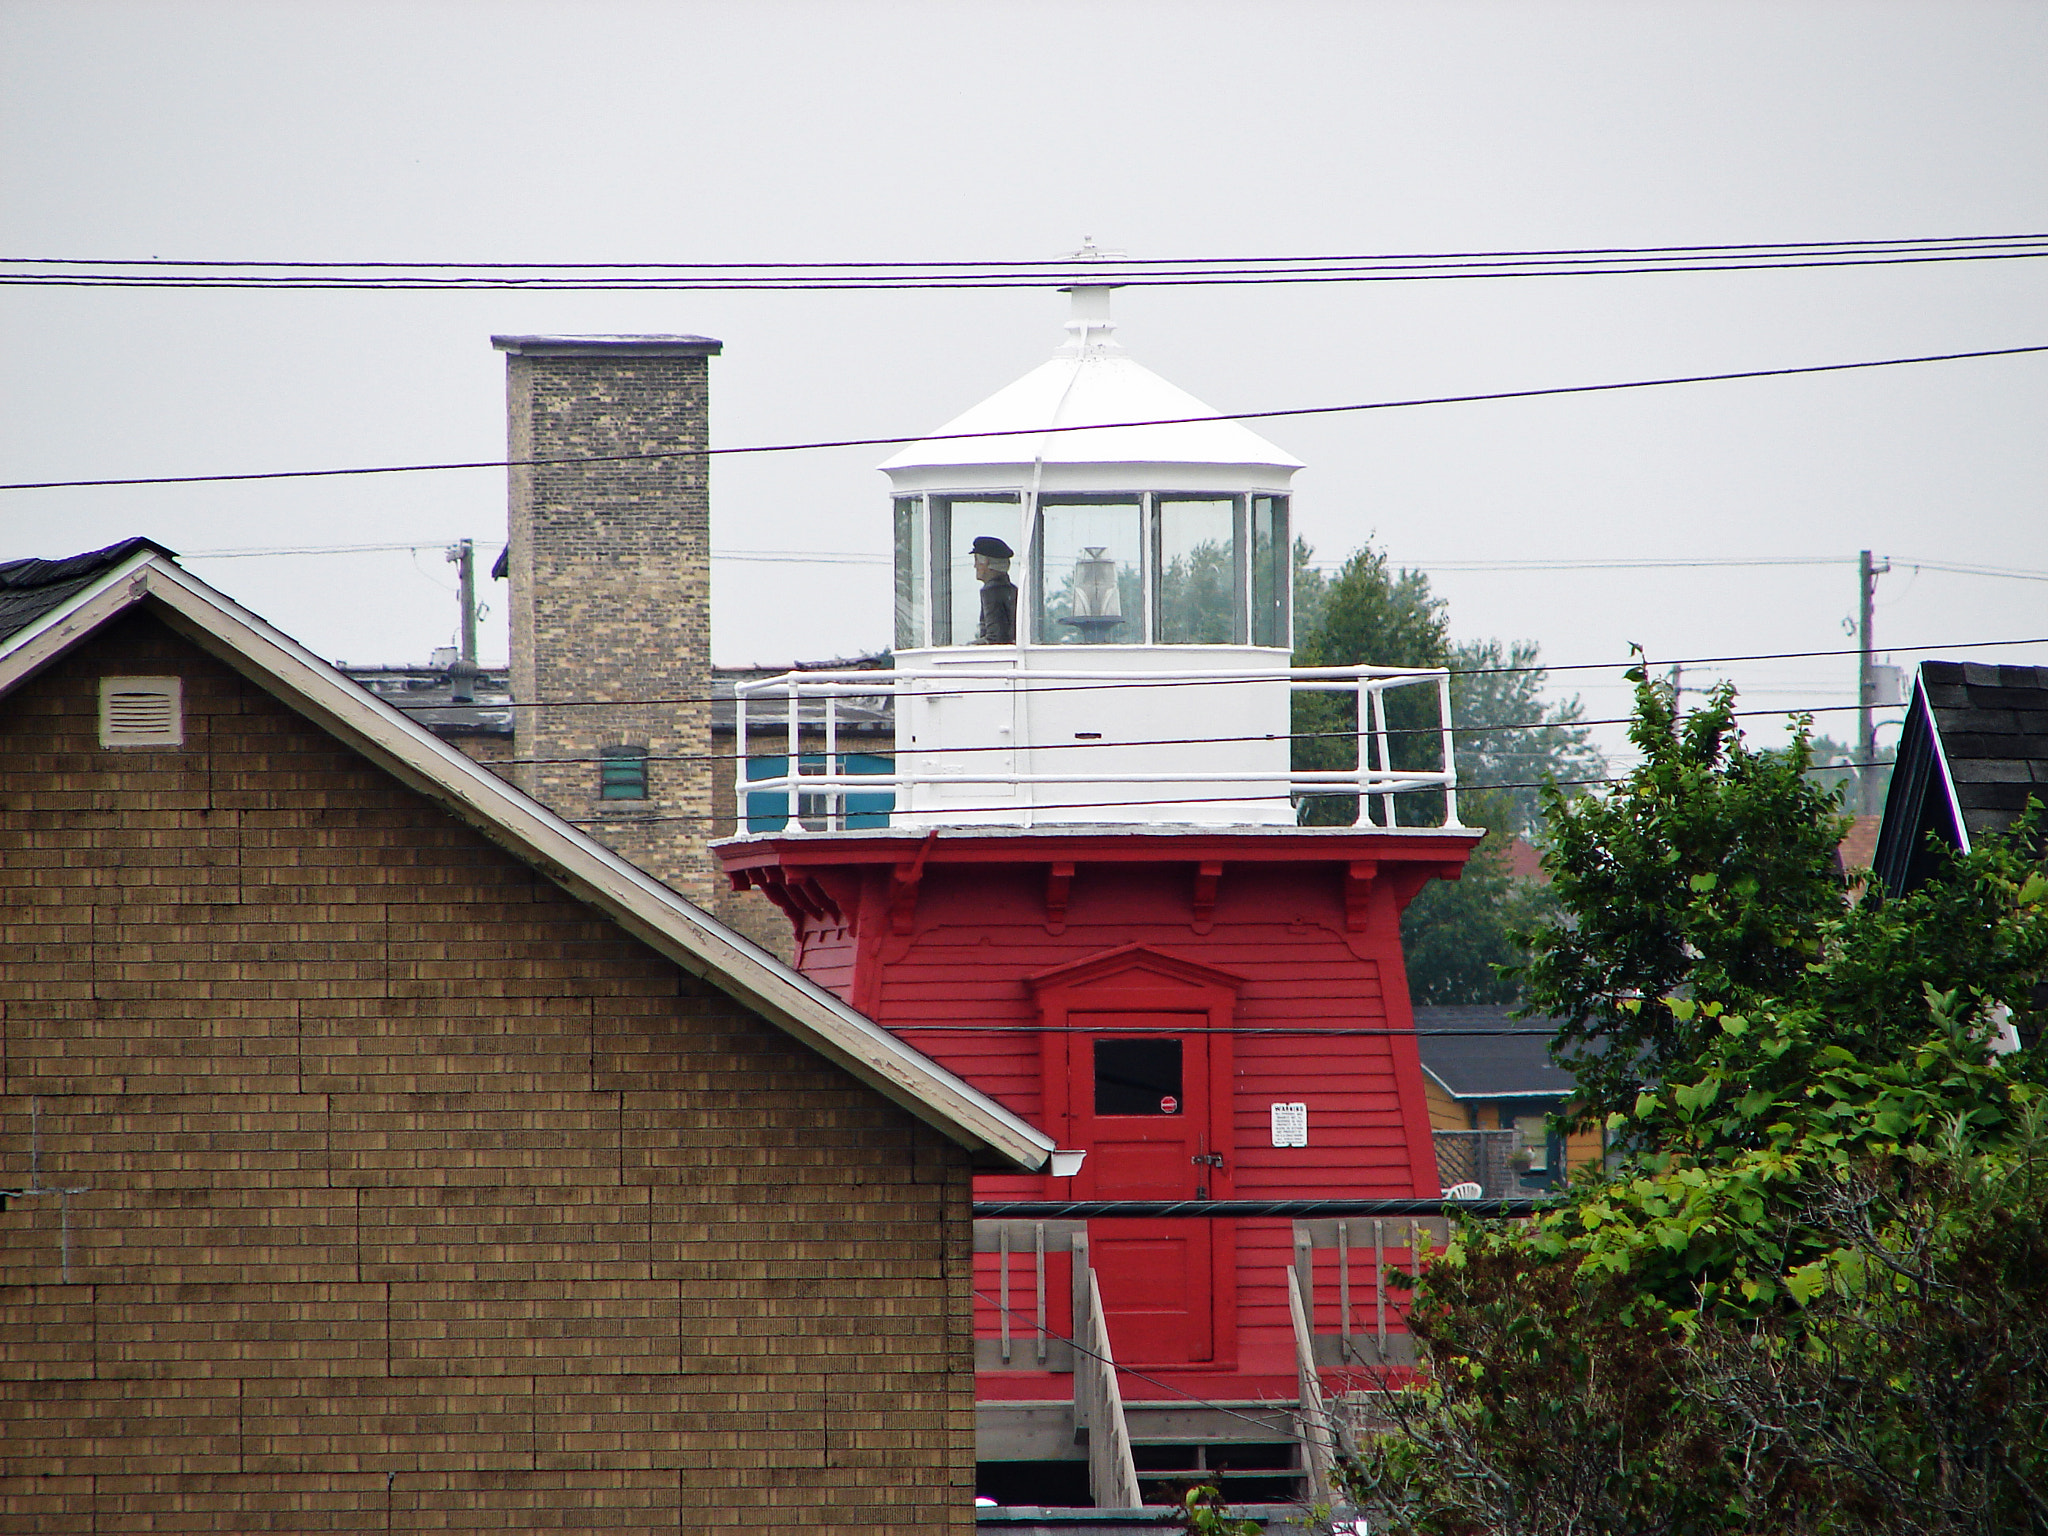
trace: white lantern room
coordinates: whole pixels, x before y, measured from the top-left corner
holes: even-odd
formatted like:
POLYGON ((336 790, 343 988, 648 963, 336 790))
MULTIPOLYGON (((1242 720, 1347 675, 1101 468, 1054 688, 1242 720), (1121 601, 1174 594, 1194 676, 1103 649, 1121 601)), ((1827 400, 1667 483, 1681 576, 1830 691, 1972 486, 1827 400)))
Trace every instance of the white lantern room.
POLYGON ((882 464, 893 490, 898 743, 902 822, 1290 824, 1295 816, 1287 797, 1291 568, 1290 483, 1301 462, 1133 361, 1113 339, 1109 286, 1074 286, 1066 341, 1051 360, 882 464))
POLYGON ((896 641, 893 671, 807 671, 745 683, 736 688, 741 755, 750 759, 737 793, 745 833, 972 828, 1138 830, 1293 827, 1299 798, 1335 794, 1367 801, 1360 824, 1394 827, 1393 797, 1422 790, 1457 825, 1447 672, 1365 666, 1292 669, 1290 486, 1300 461, 1129 359, 1112 338, 1108 284, 1073 286, 1066 341, 1051 360, 879 466, 892 482, 896 641), (1290 767, 1290 696, 1298 691, 1349 693, 1355 697, 1356 766, 1322 771, 1290 767), (1397 768, 1385 695, 1418 685, 1438 694, 1437 766, 1397 768), (883 774, 848 767, 837 745, 837 709, 872 705, 893 696, 896 755, 883 774), (794 793, 802 809, 796 819, 751 808, 794 793), (758 760, 750 742, 765 735, 771 745, 758 760))

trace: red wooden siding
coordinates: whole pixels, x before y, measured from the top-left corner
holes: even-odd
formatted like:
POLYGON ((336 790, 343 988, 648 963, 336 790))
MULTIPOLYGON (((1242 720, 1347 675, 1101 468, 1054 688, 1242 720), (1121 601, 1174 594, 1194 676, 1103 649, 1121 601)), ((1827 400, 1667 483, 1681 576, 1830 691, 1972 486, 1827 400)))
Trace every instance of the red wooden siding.
MULTIPOLYGON (((1202 1173, 1212 1197, 1433 1197, 1438 1191, 1428 1112, 1399 947, 1398 912, 1425 879, 1461 866, 1470 840, 1434 834, 1307 834, 1284 831, 1222 838, 985 836, 908 840, 820 838, 727 845, 728 868, 775 866, 774 878, 801 881, 798 966, 1067 1146, 1088 1144, 1069 1109, 1070 1056, 1087 1048, 1086 1023, 1117 1026, 1133 1010, 1165 1010, 1207 1032, 1191 1036, 1223 1061, 1213 1142, 1225 1165, 1202 1173), (1272 1146, 1271 1105, 1307 1104, 1308 1145, 1272 1146)), ((1175 1356, 1134 1321, 1124 1325, 1145 1371, 1211 1396, 1292 1395, 1293 1347, 1286 1297, 1292 1226, 1284 1219, 1216 1223, 1216 1329, 1175 1356)), ((977 1199, 1097 1194, 1087 1169, 1081 1178, 978 1175, 977 1199)), ((982 1395, 1064 1395, 1066 1377, 984 1373, 982 1395)), ((983 1253, 976 1262, 977 1334, 997 1332, 998 1256, 983 1253)), ((1049 1266, 1048 1320, 1066 1334, 1065 1256, 1049 1266)), ((1030 1256, 1012 1255, 1012 1307, 1030 1308, 1030 1256)), ((1028 1354, 1031 1323, 1012 1315, 1012 1336, 1028 1354)), ((1139 1399, 1162 1394, 1135 1376, 1124 1388, 1139 1399)), ((1352 1268, 1363 1294, 1370 1254, 1352 1268)))

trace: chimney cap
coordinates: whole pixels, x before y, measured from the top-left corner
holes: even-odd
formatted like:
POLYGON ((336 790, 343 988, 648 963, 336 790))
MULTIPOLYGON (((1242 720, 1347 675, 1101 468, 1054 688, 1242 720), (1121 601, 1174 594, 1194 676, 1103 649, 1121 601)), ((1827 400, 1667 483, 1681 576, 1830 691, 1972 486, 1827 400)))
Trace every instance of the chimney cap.
POLYGON ((619 355, 650 356, 716 356, 722 352, 722 342, 707 336, 679 335, 494 335, 491 339, 495 349, 513 354, 533 356, 588 357, 619 355))

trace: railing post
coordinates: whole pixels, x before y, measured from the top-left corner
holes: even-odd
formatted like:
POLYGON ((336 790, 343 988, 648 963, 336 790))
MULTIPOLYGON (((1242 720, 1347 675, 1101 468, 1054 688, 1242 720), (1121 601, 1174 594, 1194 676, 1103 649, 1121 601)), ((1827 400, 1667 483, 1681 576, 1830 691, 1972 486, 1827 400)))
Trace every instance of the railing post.
POLYGON ((1356 749, 1356 785, 1358 792, 1358 823, 1365 826, 1373 822, 1373 801, 1367 789, 1369 783, 1371 698, 1362 675, 1355 675, 1352 681, 1357 736, 1356 749))
POLYGON ((786 707, 786 751, 785 774, 787 783, 785 832, 799 833, 804 830, 801 812, 801 796, 797 785, 801 770, 800 735, 800 696, 793 677, 785 683, 786 707))
MULTIPOLYGON (((1391 761, 1390 734, 1388 723, 1386 689, 1383 685, 1373 690, 1378 748, 1378 763, 1381 774, 1391 781, 1394 772, 1391 761)), ((1395 823, 1393 796, 1383 793, 1378 797, 1382 813, 1380 824, 1391 828, 1395 823)))
POLYGON ((1072 1317, 1074 1413, 1077 1440, 1090 1432, 1089 1410, 1093 1395, 1093 1380, 1097 1367, 1089 1335, 1090 1321, 1088 1306, 1091 1271, 1088 1238, 1084 1231, 1073 1235, 1071 1254, 1071 1305, 1072 1317))
POLYGON ((1046 1243, 1045 1222, 1039 1221, 1034 1224, 1034 1246, 1036 1313, 1036 1357, 1039 1364, 1044 1364, 1048 1357, 1046 1289, 1046 1243))
POLYGON ((1009 1223, 1005 1220, 999 1224, 999 1285, 1000 1353, 1003 1364, 1009 1364, 1012 1358, 1011 1318, 1010 1313, 1010 1258, 1009 1223))
POLYGON ((1373 1223, 1374 1235, 1374 1265, 1376 1300, 1376 1334, 1379 1357, 1383 1362, 1385 1357, 1387 1325, 1386 1312, 1384 1221, 1376 1217, 1373 1223))
MULTIPOLYGON (((824 743, 824 772, 835 782, 840 773, 836 735, 836 689, 829 686, 822 690, 824 743)), ((828 829, 844 829, 845 789, 835 783, 825 796, 825 824, 828 829)))
POLYGON ((1445 790, 1445 825, 1448 829, 1461 827, 1457 804, 1458 791, 1452 716, 1451 677, 1447 670, 1439 679, 1440 723, 1442 767, 1446 775, 1445 790))
POLYGON ((1339 1275, 1340 1315, 1339 1334, 1347 1346, 1352 1332, 1351 1279, 1348 1234, 1348 1222, 1339 1219, 1336 1227, 1339 1275))
POLYGON ((747 766, 749 757, 748 748, 748 696, 744 690, 735 686, 735 730, 736 756, 734 768, 735 792, 735 829, 737 834, 743 836, 752 831, 748 818, 747 766))

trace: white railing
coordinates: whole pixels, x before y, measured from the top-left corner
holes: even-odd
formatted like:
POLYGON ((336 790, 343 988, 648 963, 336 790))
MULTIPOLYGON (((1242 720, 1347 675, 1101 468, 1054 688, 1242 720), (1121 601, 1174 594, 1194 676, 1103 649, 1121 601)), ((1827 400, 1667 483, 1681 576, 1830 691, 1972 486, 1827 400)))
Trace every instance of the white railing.
POLYGON ((1365 822, 1393 826, 1392 796, 1423 791, 1442 792, 1444 827, 1459 827, 1448 671, 1358 666, 1241 671, 1024 670, 951 666, 876 671, 801 672, 742 682, 736 686, 736 814, 743 835, 754 820, 787 820, 779 832, 842 830, 848 825, 848 796, 891 796, 890 808, 853 808, 856 824, 892 814, 923 826, 952 814, 988 821, 1173 819, 1129 814, 1150 805, 1296 802, 1314 796, 1359 797, 1365 822), (1201 684, 1302 693, 1350 693, 1356 701, 1355 768, 1298 770, 1287 760, 1288 730, 1204 736, 1202 698, 1191 689, 1201 684), (1088 694, 1111 705, 1153 706, 1166 688, 1191 690, 1174 704, 1170 734, 1093 741, 1035 740, 1029 728, 1034 704, 1045 714, 1055 695, 1088 694), (1013 724, 994 726, 992 739, 907 745, 900 724, 904 706, 948 698, 1007 704, 1013 724), (1391 767, 1393 737, 1386 700, 1392 690, 1431 687, 1437 695, 1436 745, 1440 769, 1391 767), (849 773, 842 756, 878 750, 864 735, 850 747, 841 741, 840 706, 859 703, 871 716, 878 705, 894 704, 900 727, 891 772, 849 773), (1207 769, 1144 767, 1115 771, 1089 768, 1090 746, 1116 762, 1144 749, 1167 749, 1173 762, 1203 755, 1234 758, 1234 764, 1207 769), (1163 789, 1157 798, 1097 799, 1101 789, 1119 786, 1163 789), (964 786, 980 787, 984 805, 933 800, 933 790, 956 797, 964 786), (1055 757, 1050 772, 1018 767, 1018 755, 1042 753, 1055 757), (766 759, 782 761, 780 773, 750 779, 749 767, 766 759), (764 811, 754 796, 781 797, 781 811, 764 811), (1048 804, 1029 790, 1071 790, 1048 804), (1218 786, 1215 798, 1174 792, 1218 786))

